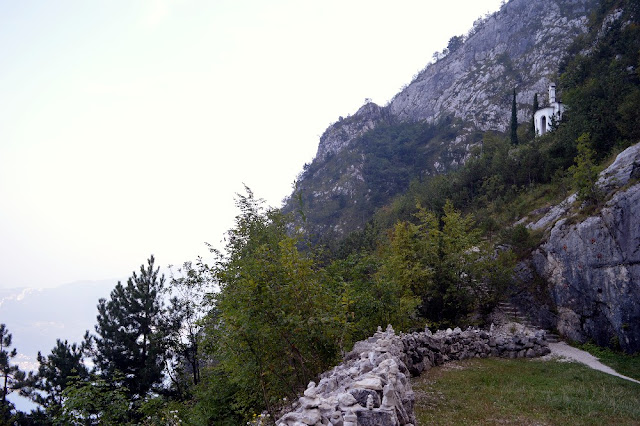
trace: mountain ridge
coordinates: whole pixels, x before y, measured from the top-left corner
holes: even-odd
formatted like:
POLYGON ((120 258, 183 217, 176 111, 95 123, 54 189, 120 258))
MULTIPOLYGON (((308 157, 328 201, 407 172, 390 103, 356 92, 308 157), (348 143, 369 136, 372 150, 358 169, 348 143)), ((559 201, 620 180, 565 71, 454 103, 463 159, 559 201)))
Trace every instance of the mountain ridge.
MULTIPOLYGON (((420 179, 449 171, 466 162, 473 147, 480 142, 475 133, 485 131, 504 132, 510 120, 511 94, 514 87, 518 92, 517 120, 522 124, 531 120, 534 95, 539 94, 541 105, 545 103, 548 85, 557 78, 559 67, 573 41, 587 31, 588 17, 596 2, 592 0, 547 0, 532 5, 524 0, 513 0, 503 5, 500 10, 477 21, 464 42, 434 63, 428 65, 384 107, 367 101, 355 114, 330 125, 321 136, 315 158, 300 174, 294 193, 284 204, 284 211, 295 211, 299 202, 306 211, 306 222, 300 225, 313 235, 337 234, 343 236, 364 226, 375 210, 391 200, 397 193, 407 189, 410 179, 420 179), (384 171, 389 168, 383 162, 383 155, 372 161, 371 151, 378 149, 377 142, 363 139, 377 128, 387 125, 409 125, 413 123, 448 128, 437 134, 417 129, 412 146, 422 151, 405 166, 404 184, 380 190, 380 182, 367 178, 367 171, 376 168, 384 171)), ((389 142, 387 151, 404 149, 389 142)), ((382 174, 383 180, 391 178, 382 174)))

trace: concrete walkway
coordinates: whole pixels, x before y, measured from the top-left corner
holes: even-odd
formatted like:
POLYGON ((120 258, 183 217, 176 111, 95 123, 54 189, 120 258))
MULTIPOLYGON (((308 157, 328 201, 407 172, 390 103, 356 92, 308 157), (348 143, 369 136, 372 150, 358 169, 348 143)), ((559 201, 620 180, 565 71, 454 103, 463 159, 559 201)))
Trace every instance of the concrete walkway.
POLYGON ((582 363, 593 369, 631 381, 640 384, 640 381, 634 379, 620 374, 611 368, 603 364, 595 357, 587 352, 569 345, 563 342, 558 342, 556 343, 550 343, 549 347, 551 351, 550 357, 560 357, 582 363))

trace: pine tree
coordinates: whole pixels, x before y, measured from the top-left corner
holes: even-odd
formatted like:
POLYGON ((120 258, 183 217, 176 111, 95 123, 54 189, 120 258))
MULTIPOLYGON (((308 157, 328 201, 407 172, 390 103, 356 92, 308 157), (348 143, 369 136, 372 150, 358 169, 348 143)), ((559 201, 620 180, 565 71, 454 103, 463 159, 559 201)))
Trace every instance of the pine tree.
POLYGON ((37 359, 40 365, 36 374, 29 377, 31 391, 29 393, 30 398, 38 404, 44 407, 49 415, 55 418, 60 417, 65 399, 63 393, 72 381, 84 381, 88 379, 89 373, 82 361, 83 355, 82 348, 74 344, 70 345, 67 341, 62 342, 59 338, 49 356, 42 356, 40 352, 37 359))
POLYGON ((98 309, 95 342, 95 363, 103 378, 112 380, 121 375, 124 386, 128 389, 129 397, 135 400, 143 397, 151 390, 162 382, 164 363, 167 357, 167 348, 166 339, 170 332, 168 322, 165 317, 166 310, 163 305, 161 294, 165 281, 164 276, 158 277, 159 268, 154 269, 154 257, 150 256, 147 267, 141 265, 139 276, 135 271, 125 287, 119 282, 111 293, 110 300, 100 299, 98 309))
POLYGON ((14 406, 7 400, 7 396, 14 391, 19 390, 23 385, 25 377, 25 373, 19 369, 18 365, 12 365, 11 362, 17 355, 17 348, 9 349, 12 344, 12 336, 4 324, 0 324, 0 377, 2 388, 2 398, 0 408, 0 424, 8 424, 11 417, 11 412, 14 406))
POLYGON ((513 90, 512 112, 511 117, 511 145, 517 145, 518 143, 517 126, 518 128, 517 117, 516 94, 515 87, 513 90))

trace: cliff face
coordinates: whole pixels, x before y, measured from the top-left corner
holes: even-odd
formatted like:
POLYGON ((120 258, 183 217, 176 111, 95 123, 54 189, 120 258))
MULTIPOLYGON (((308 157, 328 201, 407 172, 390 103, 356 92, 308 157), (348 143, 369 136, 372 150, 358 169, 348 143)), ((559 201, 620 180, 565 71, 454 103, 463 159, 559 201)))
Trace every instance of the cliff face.
MULTIPOLYGON (((601 176, 599 184, 603 190, 613 194, 598 213, 578 221, 566 216, 558 220, 556 208, 549 212, 546 219, 537 222, 549 224, 550 232, 548 240, 534 253, 533 262, 535 269, 548 282, 550 295, 557 308, 555 324, 560 333, 570 339, 583 342, 590 339, 601 345, 619 344, 621 348, 628 352, 640 351, 640 183, 636 182, 640 175, 640 143, 625 150, 601 176)), ((565 209, 571 204, 571 199, 564 202, 565 209)))
POLYGON ((353 116, 346 119, 342 119, 338 122, 328 127, 321 137, 317 153, 317 158, 325 158, 329 155, 338 153, 352 141, 366 132, 373 129, 382 119, 385 113, 384 109, 374 103, 370 102, 360 108, 353 116))
POLYGON ((519 107, 519 122, 530 121, 531 107, 535 93, 546 94, 549 83, 555 78, 560 63, 567 49, 576 36, 586 32, 587 14, 593 2, 585 0, 560 1, 556 0, 544 0, 535 2, 515 0, 505 4, 501 10, 478 24, 474 29, 475 33, 457 50, 435 64, 426 68, 407 88, 397 95, 389 105, 390 113, 403 120, 435 120, 444 115, 451 114, 473 124, 481 130, 506 130, 510 119, 511 89, 516 88, 519 107))
MULTIPOLYGON (((371 164, 370 151, 375 148, 363 141, 363 137, 382 126, 403 123, 429 123, 435 125, 450 123, 445 126, 454 129, 431 139, 425 137, 420 146, 412 146, 416 151, 415 163, 421 166, 411 178, 423 178, 436 173, 444 173, 463 163, 474 143, 473 135, 476 130, 505 130, 510 121, 512 89, 517 88, 518 122, 528 122, 531 118, 534 94, 538 93, 541 106, 547 102, 548 84, 556 79, 559 65, 568 47, 577 36, 586 32, 587 17, 596 0, 543 0, 533 3, 526 0, 510 0, 500 11, 477 22, 465 42, 422 72, 384 108, 368 102, 354 114, 331 125, 321 137, 316 157, 298 181, 297 192, 301 193, 306 209, 315 211, 307 217, 306 227, 315 235, 324 235, 329 231, 344 235, 362 226, 375 210, 407 187, 394 186, 392 190, 384 190, 382 197, 375 194, 381 183, 367 178, 367 163, 371 164)), ((284 206, 285 211, 295 210, 295 197, 284 206)))
POLYGON ((501 10, 475 24, 472 34, 462 46, 435 63, 428 66, 383 109, 372 103, 365 105, 348 120, 338 122, 330 126, 321 138, 317 154, 317 159, 322 159, 330 152, 336 153, 348 145, 365 131, 374 127, 386 112, 389 116, 401 121, 433 121, 451 114, 481 130, 505 130, 510 120, 511 92, 515 88, 518 94, 518 117, 520 122, 530 120, 533 98, 535 93, 542 95, 541 100, 546 98, 548 85, 556 78, 559 65, 565 54, 567 48, 577 36, 586 32, 587 16, 594 4, 594 0, 545 0, 534 2, 523 0, 513 0, 503 6, 501 10))

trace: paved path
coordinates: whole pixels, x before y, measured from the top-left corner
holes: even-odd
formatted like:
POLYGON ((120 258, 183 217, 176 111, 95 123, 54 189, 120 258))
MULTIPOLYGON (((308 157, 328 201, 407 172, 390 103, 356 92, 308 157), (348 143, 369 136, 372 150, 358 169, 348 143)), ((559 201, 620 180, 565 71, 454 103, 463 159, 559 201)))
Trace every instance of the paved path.
POLYGON ((595 357, 587 352, 569 345, 563 342, 559 342, 557 343, 550 343, 549 347, 551 351, 551 356, 559 356, 582 363, 593 369, 631 381, 640 384, 640 381, 634 379, 620 374, 611 368, 603 364, 595 357))

